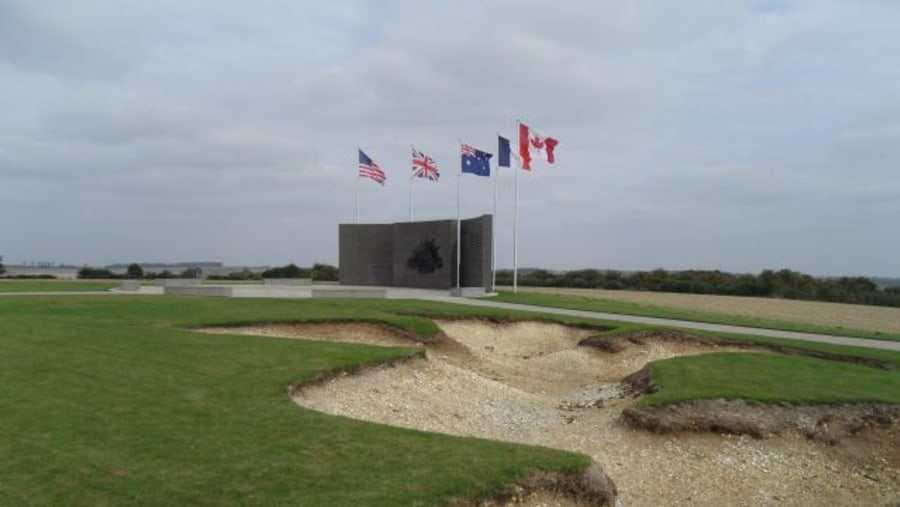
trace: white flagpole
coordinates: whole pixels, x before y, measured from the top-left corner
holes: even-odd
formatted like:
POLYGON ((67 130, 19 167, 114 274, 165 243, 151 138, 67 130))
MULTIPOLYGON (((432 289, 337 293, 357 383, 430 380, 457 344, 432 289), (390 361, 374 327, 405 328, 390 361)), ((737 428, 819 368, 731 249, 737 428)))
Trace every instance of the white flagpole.
MULTIPOLYGON (((356 180, 355 184, 356 196, 356 223, 359 224, 360 222, 360 202, 359 179, 359 166, 356 172, 356 180)), ((359 154, 361 150, 359 146, 357 146, 358 150, 358 160, 359 158, 359 154)))
MULTIPOLYGON (((523 162, 521 159, 521 154, 519 154, 519 167, 515 169, 516 173, 515 180, 515 189, 514 232, 514 243, 513 262, 514 266, 513 279, 513 289, 514 293, 517 293, 517 280, 518 258, 518 224, 519 202, 519 173, 522 169, 523 162)), ((516 134, 517 138, 521 136, 521 120, 517 120, 516 134)), ((517 141, 521 144, 521 138, 517 141)))
POLYGON ((517 278, 518 256, 518 223, 519 201, 519 173, 522 169, 516 168, 515 185, 514 223, 514 234, 513 271, 513 292, 517 294, 517 278))
MULTIPOLYGON (((462 172, 462 163, 460 162, 457 185, 457 236, 456 269, 456 286, 460 297, 462 294, 460 284, 461 275, 460 271, 461 267, 461 202, 460 195, 462 172)), ((462 148, 462 143, 460 140, 460 148, 462 148)))
MULTIPOLYGON (((413 208, 413 187, 414 173, 411 169, 410 175, 409 186, 409 221, 412 222, 414 217, 413 208)), ((411 153, 414 149, 411 144, 411 153)))
POLYGON ((496 165, 493 177, 494 181, 493 210, 491 237, 492 237, 492 257, 491 261, 492 279, 491 292, 496 292, 496 246, 497 202, 498 189, 499 167, 499 133, 496 133, 498 140, 498 149, 496 165))

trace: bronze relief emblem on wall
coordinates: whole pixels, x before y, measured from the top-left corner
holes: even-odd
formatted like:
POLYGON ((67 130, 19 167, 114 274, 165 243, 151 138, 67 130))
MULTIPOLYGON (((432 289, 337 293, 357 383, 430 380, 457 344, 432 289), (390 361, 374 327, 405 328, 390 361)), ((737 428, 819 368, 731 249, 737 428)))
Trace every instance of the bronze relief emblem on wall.
POLYGON ((413 251, 412 256, 407 260, 408 267, 415 269, 420 273, 425 274, 430 274, 443 267, 443 260, 440 255, 440 247, 436 245, 434 238, 429 238, 421 242, 413 251))

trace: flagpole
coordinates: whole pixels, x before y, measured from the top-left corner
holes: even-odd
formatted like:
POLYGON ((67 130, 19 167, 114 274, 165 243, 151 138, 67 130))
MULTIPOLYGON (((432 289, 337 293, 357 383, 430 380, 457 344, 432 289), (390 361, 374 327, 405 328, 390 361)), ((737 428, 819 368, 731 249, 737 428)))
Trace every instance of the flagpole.
POLYGON ((517 279, 518 257, 518 225, 519 203, 519 173, 521 169, 515 169, 515 193, 514 216, 514 241, 513 264, 513 292, 517 294, 517 279))
MULTIPOLYGON (((360 202, 359 179, 359 168, 358 166, 356 173, 355 189, 356 193, 356 223, 359 224, 360 222, 360 202)), ((359 157, 359 153, 362 149, 357 145, 358 151, 358 159, 359 157)))
POLYGON ((498 182, 499 174, 499 164, 495 170, 494 181, 494 192, 492 226, 492 280, 491 291, 496 292, 496 235, 497 211, 498 182))
MULTIPOLYGON (((414 217, 413 208, 413 189, 414 171, 410 171, 409 188, 409 221, 412 222, 414 217)), ((415 151, 412 145, 410 145, 411 151, 415 151)))
MULTIPOLYGON (((456 275, 456 285, 459 297, 461 297, 462 293, 460 284, 461 274, 461 202, 460 195, 462 172, 462 162, 460 162, 457 185, 457 230, 456 275)), ((460 139, 459 144, 462 149, 462 142, 460 139)))
MULTIPOLYGON (((517 294, 518 254, 518 225, 519 203, 519 172, 523 169, 520 167, 515 169, 515 190, 514 213, 514 238, 513 267, 513 292, 517 294)), ((520 137, 521 120, 517 118, 517 125, 516 132, 520 137)), ((521 144, 520 138, 516 144, 521 144)), ((520 159, 520 165, 523 163, 520 159)))
MULTIPOLYGON (((491 233, 492 243, 492 257, 491 261, 492 279, 491 292, 496 292, 496 241, 497 207, 498 185, 500 162, 499 145, 498 147, 498 154, 496 166, 493 177, 494 181, 493 212, 491 233)), ((499 132, 497 132, 498 142, 500 137, 499 132)))

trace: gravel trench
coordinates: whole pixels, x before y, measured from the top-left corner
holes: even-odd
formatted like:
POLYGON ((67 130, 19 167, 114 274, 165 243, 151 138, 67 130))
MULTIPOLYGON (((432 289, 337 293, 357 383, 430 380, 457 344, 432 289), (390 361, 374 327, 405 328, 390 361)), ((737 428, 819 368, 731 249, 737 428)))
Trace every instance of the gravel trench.
MULTIPOLYGON (((900 431, 896 425, 867 431, 831 446, 790 433, 763 439, 703 433, 656 434, 627 427, 620 412, 636 403, 620 380, 656 359, 721 351, 746 351, 714 344, 645 340, 614 354, 576 345, 587 332, 554 324, 527 322, 500 324, 477 321, 440 321, 443 338, 426 349, 426 357, 398 365, 370 368, 357 375, 346 375, 293 391, 297 404, 322 412, 416 429, 559 448, 587 454, 600 464, 618 487, 617 505, 636 506, 896 505, 900 504, 900 431)), ((409 344, 409 339, 386 328, 361 324, 320 324, 261 326, 216 330, 222 332, 390 345, 409 344)), ((523 499, 525 505, 564 505, 569 501, 545 492, 523 499)))

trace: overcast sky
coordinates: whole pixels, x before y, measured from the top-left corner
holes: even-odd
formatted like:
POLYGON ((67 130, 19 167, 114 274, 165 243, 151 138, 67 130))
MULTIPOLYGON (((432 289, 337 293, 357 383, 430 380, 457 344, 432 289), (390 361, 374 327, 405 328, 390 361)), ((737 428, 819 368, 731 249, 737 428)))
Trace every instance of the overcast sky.
MULTIPOLYGON (((358 182, 363 222, 394 222, 408 219, 410 144, 436 159, 443 173, 440 182, 414 181, 415 219, 455 218, 459 139, 495 153, 497 131, 513 138, 518 117, 559 140, 556 163, 520 173, 519 265, 550 268, 709 269, 743 272, 785 268, 814 273, 900 276, 900 2, 870 0, 625 2, 619 1, 402 1, 0 0, 0 252, 6 263, 45 261, 103 265, 111 262, 217 260, 233 265, 337 263, 337 224, 355 221, 357 145, 387 171, 387 185, 358 182)), ((512 266, 513 171, 499 173, 498 265, 512 266)), ((492 213, 493 182, 466 174, 461 184, 463 216, 492 213)))

